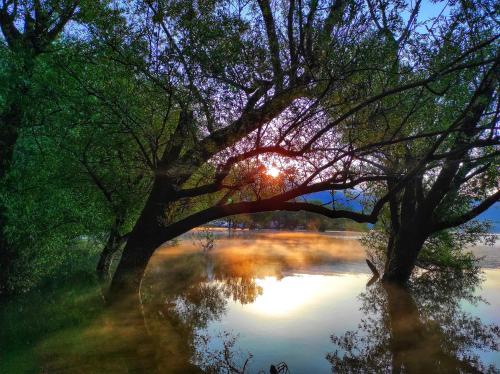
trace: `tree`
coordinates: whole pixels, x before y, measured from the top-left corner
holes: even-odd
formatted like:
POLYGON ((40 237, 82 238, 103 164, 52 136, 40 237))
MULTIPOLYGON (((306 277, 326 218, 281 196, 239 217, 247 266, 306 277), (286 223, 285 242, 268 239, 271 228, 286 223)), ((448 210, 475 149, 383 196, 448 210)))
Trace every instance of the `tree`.
MULTIPOLYGON (((6 285, 10 291, 28 288, 47 275, 52 276, 63 260, 72 258, 81 251, 76 249, 87 242, 95 246, 105 245, 99 265, 103 279, 108 271, 110 256, 119 249, 149 187, 150 180, 143 168, 143 162, 136 159, 137 145, 130 141, 129 135, 120 132, 121 126, 117 116, 98 103, 93 96, 82 93, 80 84, 61 67, 76 69, 86 78, 97 84, 112 76, 116 83, 114 89, 121 84, 121 93, 126 89, 116 69, 113 75, 103 62, 97 68, 79 59, 86 53, 85 46, 69 42, 60 44, 57 52, 52 53, 49 59, 41 58, 39 62, 43 69, 32 82, 31 95, 39 99, 30 107, 30 127, 22 130, 16 147, 18 151, 9 172, 4 180, 2 199, 7 209, 8 224, 5 231, 6 237, 16 255, 16 260, 10 264, 14 274, 6 285)), ((137 102, 130 99, 130 111, 137 102)))
MULTIPOLYGON (((195 5, 188 1, 138 1, 119 5, 120 17, 115 17, 109 28, 99 21, 87 27, 81 50, 88 59, 85 64, 60 60, 58 69, 73 83, 61 86, 63 113, 37 112, 38 120, 45 115, 62 126, 50 135, 59 144, 69 141, 62 153, 75 161, 88 180, 81 190, 92 189, 102 196, 110 222, 107 248, 101 260, 104 265, 125 237, 127 241, 111 286, 111 294, 118 296, 121 290, 137 291, 149 259, 158 246, 200 224, 236 214, 276 210, 305 211, 373 224, 386 203, 402 194, 413 178, 437 157, 433 149, 417 154, 414 168, 377 168, 377 157, 407 147, 420 149, 430 138, 436 150, 454 136, 456 129, 444 126, 414 126, 429 107, 422 104, 424 99, 434 98, 434 108, 441 106, 439 90, 460 76, 465 87, 484 69, 491 67, 495 38, 482 31, 473 38, 460 38, 455 49, 450 48, 449 33, 420 35, 417 19, 419 1, 410 10, 410 20, 403 24, 398 16, 386 17, 387 4, 299 1, 282 3, 263 0, 245 3, 214 0, 195 5), (302 201, 298 197, 311 192, 381 187, 381 183, 393 183, 395 176, 399 181, 380 194, 373 194, 374 201, 357 213, 334 202, 326 207, 302 201), (80 123, 68 133, 63 128, 73 115, 80 123), (146 195, 141 213, 128 206, 139 207, 144 201, 131 197, 138 191, 146 195), (65 91, 77 93, 78 87, 85 96, 78 100, 64 96, 65 91), (125 181, 123 190, 114 187, 114 180, 125 181), (125 220, 133 227, 129 235, 123 226, 125 220), (271 166, 279 172, 273 176, 265 171, 271 166), (116 150, 126 143, 127 154, 116 150), (137 190, 132 187, 137 179, 141 183, 137 190), (134 173, 127 175, 128 167, 134 167, 134 173), (400 33, 392 38, 391 29, 400 33), (386 125, 398 119, 397 125, 386 125), (85 128, 85 115, 90 118, 85 128)), ((452 30, 463 36, 468 20, 454 14, 452 30)), ((15 2, 7 1, 4 10, 17 16, 15 2)), ((408 7, 400 2, 392 4, 393 13, 408 7)), ((447 28, 449 18, 435 20, 438 27, 447 28)))
MULTIPOLYGON (((449 27, 441 31, 441 51, 430 60, 431 66, 440 66, 443 60, 464 52, 463 46, 469 44, 482 51, 478 54, 469 55, 467 59, 470 68, 457 73, 421 93, 421 99, 410 116, 401 116, 387 111, 392 104, 389 99, 381 106, 377 117, 372 118, 374 123, 380 123, 373 131, 379 131, 380 126, 399 130, 404 122, 410 122, 407 131, 426 133, 441 132, 420 142, 408 142, 372 155, 373 166, 394 177, 388 179, 382 193, 397 191, 389 199, 386 258, 384 279, 404 284, 409 278, 423 248, 440 243, 442 250, 452 234, 445 235, 444 230, 463 225, 484 211, 500 199, 498 188, 498 171, 494 165, 498 163, 500 139, 498 135, 498 99, 499 59, 495 27, 487 15, 490 4, 478 2, 474 10, 467 5, 460 6, 450 14, 449 27), (467 24, 460 24, 463 19, 467 19, 467 24)), ((397 26, 384 21, 397 19, 398 6, 394 5, 372 14, 385 38, 389 57, 397 70, 405 67, 399 56, 402 54, 401 37, 397 38, 397 26)), ((472 228, 481 229, 479 225, 469 225, 469 232, 472 228)), ((417 18, 418 5, 412 13, 417 18)))
POLYGON ((170 131, 171 121, 168 98, 154 91, 154 86, 135 75, 129 67, 113 62, 116 48, 129 49, 137 62, 143 58, 141 46, 123 37, 123 19, 118 11, 105 13, 109 22, 102 26, 98 17, 82 32, 86 38, 69 37, 53 42, 51 52, 38 57, 34 74, 30 81, 30 105, 25 112, 25 122, 19 130, 16 153, 2 187, 2 200, 7 208, 5 216, 9 221, 4 231, 12 253, 4 285, 8 291, 25 290, 49 274, 51 278, 65 256, 70 259, 82 242, 92 242, 94 246, 104 246, 97 266, 98 274, 102 279, 107 279, 111 258, 122 246, 150 187, 152 178, 148 164, 170 131), (114 36, 113 43, 105 37, 110 35, 114 36))
MULTIPOLYGON (((69 122, 67 118, 50 117, 63 126, 50 134, 51 138, 60 144, 62 150, 61 157, 70 157, 75 164, 74 169, 78 170, 87 178, 87 183, 81 186, 82 190, 93 189, 103 198, 102 211, 111 218, 104 231, 108 235, 97 266, 97 274, 103 281, 109 277, 111 258, 124 244, 151 187, 153 166, 157 161, 157 154, 161 149, 172 128, 171 104, 169 99, 148 82, 137 76, 126 65, 116 64, 111 60, 116 56, 114 48, 129 48, 135 59, 140 61, 142 57, 140 46, 120 40, 118 45, 106 45, 110 40, 96 40, 92 45, 77 46, 69 61, 58 61, 65 66, 58 71, 64 76, 75 96, 68 95, 68 87, 59 88, 65 95, 60 106, 70 106, 73 110, 69 113, 74 117, 74 111, 81 113, 70 132, 65 126, 69 122), (68 101, 67 96, 76 98, 68 101)), ((114 37, 120 31, 115 29, 114 37)))
MULTIPOLYGON (((322 47, 326 48, 336 25, 340 42, 333 46, 349 67, 333 72, 339 81, 353 75, 358 61, 347 52, 341 53, 344 48, 352 48, 359 37, 351 28, 362 27, 364 20, 357 16, 355 7, 346 12, 345 20, 338 16, 340 10, 333 4, 327 14, 317 14, 317 4, 307 11, 292 3, 289 12, 286 38, 278 37, 274 18, 281 9, 271 9, 270 2, 262 1, 245 9, 214 2, 201 9, 195 9, 187 3, 182 9, 159 2, 150 3, 147 10, 153 14, 152 26, 166 46, 160 52, 160 58, 168 57, 177 79, 187 83, 188 92, 177 98, 180 113, 178 124, 156 167, 152 192, 129 238, 112 285, 112 292, 125 288, 137 288, 150 256, 160 244, 201 223, 232 214, 281 208, 295 210, 309 207, 315 211, 320 207, 297 203, 282 203, 308 190, 302 188, 274 200, 262 200, 253 206, 246 202, 228 207, 224 203, 192 215, 190 219, 171 223, 165 220, 166 212, 175 208, 183 200, 224 190, 229 193, 239 189, 239 185, 225 186, 225 178, 230 174, 232 166, 262 154, 280 154, 297 158, 316 151, 312 147, 321 136, 309 137, 310 144, 304 144, 304 150, 294 151, 288 141, 305 130, 304 121, 312 122, 321 93, 328 89, 328 70, 320 62, 323 57, 322 47), (198 187, 183 188, 184 184, 198 185, 203 181, 198 172, 210 160, 216 171, 210 176, 211 181, 198 187), (266 129, 266 124, 283 113, 288 116, 289 124, 277 133, 272 129, 266 129), (264 31, 259 25, 262 18, 265 24, 264 31), (197 18, 196 26, 190 21, 197 18), (281 54, 286 54, 287 58, 282 60, 281 54), (317 36, 315 30, 321 30, 317 36)), ((362 109, 375 99, 362 101, 353 111, 362 109)), ((317 169, 311 180, 328 166, 317 169)), ((330 178, 330 182, 339 180, 336 175, 330 178)), ((322 188, 328 188, 332 183, 325 182, 322 188)), ((323 134, 330 129, 325 126, 323 134)))
MULTIPOLYGON (((2 104, 0 108, 0 180, 4 179, 11 166, 15 149, 22 127, 26 124, 30 105, 32 82, 36 75, 38 58, 52 50, 53 45, 59 38, 70 21, 84 22, 90 18, 95 17, 103 8, 99 2, 74 0, 56 1, 31 1, 3 0, 0 6, 0 26, 3 35, 2 46, 2 55, 4 66, 2 73, 3 77, 3 90, 1 94, 2 104)), ((0 202, 0 266, 1 270, 0 292, 3 292, 10 273, 10 265, 16 255, 16 251, 10 247, 4 234, 6 223, 6 214, 4 204, 0 202)))
MULTIPOLYGON (((317 2, 311 2, 306 8, 297 2, 281 5, 261 1, 245 5, 210 2, 201 9, 188 4, 184 7, 158 2, 148 3, 143 13, 152 18, 141 32, 156 37, 161 48, 152 50, 152 62, 168 60, 169 78, 185 83, 186 90, 170 91, 178 104, 179 121, 156 166, 152 191, 126 245, 111 286, 114 295, 125 289, 137 289, 150 256, 158 245, 200 224, 234 214, 276 210, 307 210, 335 218, 344 217, 363 222, 373 222, 389 197, 404 187, 402 183, 378 200, 369 214, 333 209, 291 200, 309 192, 351 188, 366 182, 387 179, 387 175, 371 167, 370 155, 377 149, 403 141, 427 138, 429 133, 408 134, 409 130, 386 133, 387 137, 373 137, 359 147, 359 139, 382 103, 392 100, 391 113, 412 115, 412 106, 423 91, 448 81, 456 72, 492 63, 478 57, 480 50, 494 42, 490 39, 477 45, 467 41, 459 52, 443 58, 441 46, 427 50, 425 43, 410 45, 405 52, 416 57, 406 68, 386 73, 387 63, 382 59, 384 52, 377 27, 369 21, 370 8, 361 4, 333 3, 320 10, 317 2), (288 178, 278 189, 267 188, 268 199, 261 190, 249 187, 263 180, 257 164, 250 173, 234 177, 234 167, 247 161, 260 159, 277 164, 288 178), (187 206, 196 207, 181 214, 176 209, 187 206), (428 62, 439 57, 441 62, 439 67, 428 62), (285 14, 286 22, 277 22, 285 14), (207 208, 200 210, 196 203, 207 208), (227 184, 230 179, 238 184, 227 184), (243 200, 232 198, 239 195, 243 200)), ((161 81, 162 71, 158 68, 153 75, 154 81, 161 81)), ((402 39, 406 41, 415 26, 411 24, 402 39)), ((444 139, 449 135, 441 129, 437 131, 444 139)))
MULTIPOLYGON (((432 245, 444 248, 447 240, 455 240, 454 249, 463 241, 458 235, 443 232, 449 229, 464 225, 494 204, 500 197, 497 184, 498 172, 494 166, 498 161, 498 149, 499 139, 496 133, 498 110, 489 113, 489 105, 496 105, 493 101, 495 88, 498 82, 498 69, 495 64, 485 75, 478 88, 473 92, 470 101, 460 113, 457 108, 448 108, 441 102, 439 107, 448 118, 443 121, 452 134, 444 138, 438 137, 430 142, 431 146, 408 146, 403 149, 403 158, 397 153, 385 153, 382 162, 377 165, 389 174, 398 175, 400 179, 388 178, 385 191, 398 188, 404 179, 404 187, 390 197, 386 223, 387 243, 384 279, 403 283, 407 281, 424 247, 428 248, 432 245), (455 117, 449 115, 452 111, 459 114, 455 117)), ((469 233, 469 238, 477 238, 473 233, 478 230, 484 230, 484 225, 469 224, 462 232, 469 233)))

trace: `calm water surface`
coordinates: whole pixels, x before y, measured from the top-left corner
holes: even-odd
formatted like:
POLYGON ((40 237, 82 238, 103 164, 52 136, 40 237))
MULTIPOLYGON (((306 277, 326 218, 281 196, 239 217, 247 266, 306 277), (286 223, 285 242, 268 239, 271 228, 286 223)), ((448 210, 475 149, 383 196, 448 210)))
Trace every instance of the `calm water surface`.
POLYGON ((2 324, 6 328, 0 364, 0 372, 67 372, 72 373, 107 372, 150 372, 158 368, 162 372, 230 372, 268 373, 271 364, 285 363, 292 373, 363 372, 498 372, 500 365, 499 343, 500 307, 500 246, 473 248, 476 253, 484 256, 482 274, 475 276, 423 273, 412 284, 411 293, 383 286, 380 282, 369 283, 371 274, 365 263, 366 253, 356 239, 337 237, 331 234, 299 233, 238 234, 234 237, 218 236, 213 250, 204 253, 195 234, 186 237, 177 245, 161 248, 153 257, 142 285, 142 306, 132 302, 119 310, 104 311, 97 305, 95 289, 90 288, 58 294, 42 295, 9 304, 4 310, 2 324), (64 303, 70 292, 73 301, 64 303))

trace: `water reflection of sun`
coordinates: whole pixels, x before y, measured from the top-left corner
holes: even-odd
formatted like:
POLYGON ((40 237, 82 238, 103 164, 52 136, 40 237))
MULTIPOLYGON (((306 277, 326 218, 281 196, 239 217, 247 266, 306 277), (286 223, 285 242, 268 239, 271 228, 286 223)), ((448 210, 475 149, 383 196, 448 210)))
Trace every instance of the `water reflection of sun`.
POLYGON ((289 315, 307 305, 312 303, 321 296, 325 280, 323 276, 299 275, 286 277, 280 280, 274 277, 267 277, 260 279, 256 279, 256 284, 263 288, 263 294, 258 297, 253 304, 248 306, 253 312, 270 316, 282 316, 289 315))

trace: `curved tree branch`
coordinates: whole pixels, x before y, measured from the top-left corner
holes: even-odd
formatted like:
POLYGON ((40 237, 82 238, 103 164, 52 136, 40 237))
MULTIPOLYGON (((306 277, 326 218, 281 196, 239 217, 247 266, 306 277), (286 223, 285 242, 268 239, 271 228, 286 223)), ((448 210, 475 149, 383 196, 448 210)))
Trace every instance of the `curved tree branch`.
POLYGON ((433 223, 430 228, 432 232, 434 232, 459 226, 466 223, 485 211, 494 204, 500 200, 500 190, 488 197, 475 207, 467 212, 457 217, 451 218, 450 219, 433 223))

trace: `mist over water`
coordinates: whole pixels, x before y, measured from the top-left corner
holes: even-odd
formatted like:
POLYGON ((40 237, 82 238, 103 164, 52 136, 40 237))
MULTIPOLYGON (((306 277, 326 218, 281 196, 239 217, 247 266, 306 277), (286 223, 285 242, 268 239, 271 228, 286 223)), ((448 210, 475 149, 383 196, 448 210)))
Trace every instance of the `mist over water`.
POLYGON ((328 233, 285 232, 241 233, 230 237, 221 232, 216 236, 214 249, 202 251, 195 232, 184 236, 179 243, 159 248, 150 263, 141 290, 142 306, 124 304, 122 311, 87 306, 96 303, 98 292, 92 287, 72 291, 73 301, 64 303, 57 293, 33 295, 31 299, 13 302, 2 310, 2 326, 17 321, 3 336, 0 372, 11 372, 24 367, 26 372, 55 372, 84 373, 149 371, 158 369, 162 372, 223 372, 230 367, 240 370, 245 366, 246 373, 268 372, 271 364, 285 363, 292 373, 363 372, 383 372, 403 369, 409 372, 417 372, 434 368, 434 372, 496 371, 500 365, 498 345, 500 318, 500 295, 499 243, 494 247, 477 247, 474 251, 483 256, 483 273, 469 275, 423 273, 414 280, 409 293, 389 288, 378 282, 366 286, 372 275, 365 262, 365 250, 356 239, 328 233))

